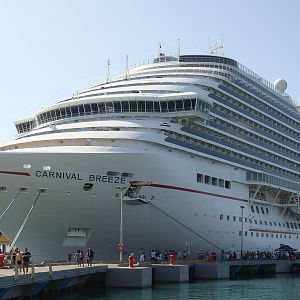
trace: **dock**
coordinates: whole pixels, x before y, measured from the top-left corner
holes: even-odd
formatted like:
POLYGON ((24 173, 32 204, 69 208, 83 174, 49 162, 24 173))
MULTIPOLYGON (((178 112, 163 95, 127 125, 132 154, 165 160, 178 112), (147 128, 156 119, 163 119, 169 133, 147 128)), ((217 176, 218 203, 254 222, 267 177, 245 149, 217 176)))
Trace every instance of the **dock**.
POLYGON ((74 264, 57 264, 39 265, 31 266, 27 274, 19 274, 16 269, 0 269, 0 300, 5 299, 10 299, 22 297, 31 297, 37 295, 44 290, 51 291, 57 291, 81 284, 91 281, 101 284, 107 288, 114 287, 137 288, 151 288, 153 283, 177 283, 188 282, 192 280, 219 279, 235 279, 240 277, 249 278, 280 274, 285 273, 300 272, 300 260, 258 260, 244 261, 236 260, 234 261, 216 261, 212 262, 194 261, 184 261, 176 262, 173 266, 167 263, 155 264, 148 263, 136 264, 131 268, 125 263, 120 264, 116 263, 96 263, 92 266, 80 267, 74 264))

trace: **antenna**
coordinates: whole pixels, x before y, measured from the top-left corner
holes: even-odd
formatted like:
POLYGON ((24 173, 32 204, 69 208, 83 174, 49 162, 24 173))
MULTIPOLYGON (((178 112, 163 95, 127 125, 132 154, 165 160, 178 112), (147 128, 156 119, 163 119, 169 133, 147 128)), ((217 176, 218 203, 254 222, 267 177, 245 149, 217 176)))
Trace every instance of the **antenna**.
POLYGON ((180 38, 178 38, 178 63, 180 60, 180 38))
POLYGON ((128 53, 126 56, 126 79, 129 79, 129 75, 128 62, 128 53))
POLYGON ((107 84, 110 80, 110 60, 108 57, 107 64, 107 84))
MULTIPOLYGON (((214 55, 220 55, 219 50, 224 48, 223 43, 223 34, 221 34, 221 41, 219 43, 217 42, 213 44, 210 44, 210 38, 209 41, 209 54, 214 55)), ((224 55, 222 52, 221 55, 224 55)))

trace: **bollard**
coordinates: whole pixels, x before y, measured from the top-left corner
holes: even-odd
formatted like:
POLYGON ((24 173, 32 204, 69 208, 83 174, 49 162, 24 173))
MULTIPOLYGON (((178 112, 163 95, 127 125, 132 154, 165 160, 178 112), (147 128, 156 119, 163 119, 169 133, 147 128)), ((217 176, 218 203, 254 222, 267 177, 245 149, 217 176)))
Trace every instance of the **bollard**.
POLYGON ((129 263, 129 267, 132 268, 134 267, 134 256, 132 255, 131 254, 128 258, 129 263))
POLYGON ((31 279, 34 279, 35 277, 35 271, 33 262, 31 259, 31 279))
POLYGON ((175 262, 174 256, 175 255, 171 254, 169 256, 170 265, 174 265, 174 260, 175 262))
POLYGON ((49 265, 49 276, 51 279, 53 271, 52 270, 52 265, 50 260, 49 265))
POLYGON ((16 280, 18 280, 19 276, 18 267, 16 264, 14 268, 15 273, 14 278, 16 280))

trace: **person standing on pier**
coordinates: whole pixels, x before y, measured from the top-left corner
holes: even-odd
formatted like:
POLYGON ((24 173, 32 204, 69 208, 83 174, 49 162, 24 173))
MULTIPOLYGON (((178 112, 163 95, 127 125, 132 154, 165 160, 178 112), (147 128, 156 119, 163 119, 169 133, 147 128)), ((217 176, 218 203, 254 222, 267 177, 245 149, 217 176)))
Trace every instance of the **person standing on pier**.
POLYGON ((21 253, 19 249, 18 248, 16 255, 17 268, 19 269, 19 273, 21 273, 22 269, 22 260, 23 258, 21 253))
POLYGON ((94 253, 92 249, 90 248, 89 248, 86 254, 87 258, 87 262, 88 266, 92 266, 92 262, 94 257, 94 253))
POLYGON ((27 274, 28 272, 29 262, 31 257, 31 253, 29 252, 27 248, 25 248, 25 250, 22 255, 23 261, 23 272, 25 275, 25 270, 27 274))

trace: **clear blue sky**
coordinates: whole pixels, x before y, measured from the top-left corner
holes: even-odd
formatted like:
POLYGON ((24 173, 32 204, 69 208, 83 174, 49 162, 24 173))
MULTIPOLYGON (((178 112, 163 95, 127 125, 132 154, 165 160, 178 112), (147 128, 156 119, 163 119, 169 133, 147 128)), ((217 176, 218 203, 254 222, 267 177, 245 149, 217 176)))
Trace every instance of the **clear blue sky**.
POLYGON ((299 22, 300 10, 300 1, 294 0, 209 0, 159 0, 144 1, 140 0, 111 0, 107 1, 95 0, 0 0, 0 85, 1 89, 0 136, 0 143, 9 142, 15 135, 14 121, 34 114, 40 110, 106 77, 106 59, 110 57, 112 64, 112 72, 122 69, 125 64, 125 55, 128 54, 130 65, 145 58, 152 58, 158 51, 158 42, 162 43, 163 50, 176 52, 178 38, 182 40, 181 49, 182 54, 207 54, 209 37, 212 42, 219 41, 222 33, 224 37, 224 55, 236 59, 271 82, 278 78, 285 78, 288 83, 287 93, 300 104, 299 60, 300 46, 299 22))

